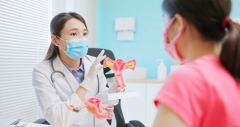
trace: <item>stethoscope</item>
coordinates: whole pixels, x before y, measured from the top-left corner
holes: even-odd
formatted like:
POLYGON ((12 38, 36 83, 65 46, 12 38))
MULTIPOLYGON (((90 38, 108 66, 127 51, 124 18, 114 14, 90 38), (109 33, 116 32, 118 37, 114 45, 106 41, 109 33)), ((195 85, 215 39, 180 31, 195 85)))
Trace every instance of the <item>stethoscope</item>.
MULTIPOLYGON (((70 87, 72 92, 74 93, 74 92, 71 86, 70 85, 70 84, 65 76, 66 75, 62 72, 57 70, 56 71, 53 65, 53 61, 51 61, 51 66, 53 70, 50 76, 51 80, 53 84, 53 86, 56 90, 57 93, 60 97, 62 101, 63 101, 63 100, 57 90, 56 86, 55 85, 55 81, 53 77, 53 76, 55 73, 59 73, 65 78, 68 83, 69 87, 70 87)), ((98 88, 96 96, 99 94, 99 85, 100 87, 99 81, 99 77, 97 73, 98 88)), ((96 126, 95 119, 95 117, 93 117, 93 119, 94 127, 96 126)), ((91 61, 86 55, 85 57, 91 62, 91 61)))
MULTIPOLYGON (((56 71, 53 65, 53 61, 51 61, 51 66, 53 70, 50 76, 51 80, 53 84, 53 86, 56 90, 57 94, 60 96, 55 85, 55 81, 53 77, 53 76, 55 73, 59 73, 65 78, 68 83, 69 87, 70 87, 72 92, 74 93, 74 92, 71 86, 70 85, 70 84, 65 76, 66 75, 62 72, 57 70, 56 71)), ((99 77, 97 73, 98 88, 96 96, 97 95, 99 94, 99 85, 100 87, 99 81, 99 77)), ((86 55, 85 57, 91 62, 91 61, 86 55)))

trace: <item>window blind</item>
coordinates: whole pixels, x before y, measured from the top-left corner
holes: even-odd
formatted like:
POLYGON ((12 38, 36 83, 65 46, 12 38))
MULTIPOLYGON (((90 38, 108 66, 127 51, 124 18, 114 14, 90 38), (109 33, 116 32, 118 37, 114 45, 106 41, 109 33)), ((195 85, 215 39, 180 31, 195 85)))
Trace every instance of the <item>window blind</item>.
POLYGON ((43 60, 47 50, 48 46, 49 28, 48 5, 49 1, 45 0, 2 0, 0 3, 0 118, 22 118, 22 121, 27 122, 33 122, 38 118, 42 117, 35 93, 31 83, 32 75, 32 71, 35 66, 43 60))
POLYGON ((52 0, 52 17, 53 17, 59 13, 64 12, 66 12, 66 0, 52 0))

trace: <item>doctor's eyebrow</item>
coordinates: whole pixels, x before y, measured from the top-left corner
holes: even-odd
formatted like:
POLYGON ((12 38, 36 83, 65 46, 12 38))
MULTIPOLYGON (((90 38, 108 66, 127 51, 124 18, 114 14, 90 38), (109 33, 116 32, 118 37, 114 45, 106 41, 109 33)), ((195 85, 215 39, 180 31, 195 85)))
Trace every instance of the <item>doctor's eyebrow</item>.
POLYGON ((78 28, 73 28, 68 31, 80 30, 78 28))
MULTIPOLYGON (((74 31, 74 30, 78 31, 80 29, 76 28, 73 28, 68 31, 74 31)), ((83 29, 83 31, 89 31, 87 29, 83 29)))

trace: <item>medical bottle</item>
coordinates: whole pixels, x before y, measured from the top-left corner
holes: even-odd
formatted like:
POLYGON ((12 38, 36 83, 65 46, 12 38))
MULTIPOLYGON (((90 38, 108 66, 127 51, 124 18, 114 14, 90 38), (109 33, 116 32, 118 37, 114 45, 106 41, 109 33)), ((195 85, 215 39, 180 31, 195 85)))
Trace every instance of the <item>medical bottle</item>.
POLYGON ((160 61, 160 65, 159 63, 158 68, 157 76, 158 80, 165 80, 167 75, 167 69, 163 61, 163 59, 159 59, 155 61, 160 61))

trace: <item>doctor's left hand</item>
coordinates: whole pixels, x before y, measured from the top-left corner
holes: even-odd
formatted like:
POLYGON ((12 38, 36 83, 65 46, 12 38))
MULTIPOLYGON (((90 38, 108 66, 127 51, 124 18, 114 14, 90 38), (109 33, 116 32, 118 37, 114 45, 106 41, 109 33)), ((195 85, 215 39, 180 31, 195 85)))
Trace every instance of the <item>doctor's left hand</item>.
POLYGON ((98 73, 102 68, 103 70, 103 66, 99 63, 106 58, 106 55, 103 56, 103 55, 105 51, 106 50, 102 50, 98 56, 92 64, 88 73, 86 77, 91 78, 89 79, 94 80, 96 77, 98 73))
POLYGON ((95 60, 90 67, 90 69, 87 75, 84 80, 80 85, 81 86, 88 90, 89 90, 89 88, 92 83, 96 77, 98 73, 102 68, 103 70, 103 67, 100 63, 102 60, 106 58, 106 55, 103 55, 105 51, 106 50, 102 50, 98 56, 95 60))

